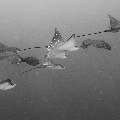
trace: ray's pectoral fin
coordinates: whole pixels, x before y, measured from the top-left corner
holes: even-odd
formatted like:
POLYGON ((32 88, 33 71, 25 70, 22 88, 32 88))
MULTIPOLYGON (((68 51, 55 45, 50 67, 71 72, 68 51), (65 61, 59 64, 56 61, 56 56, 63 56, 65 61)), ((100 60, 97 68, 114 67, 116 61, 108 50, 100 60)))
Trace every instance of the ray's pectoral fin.
POLYGON ((71 36, 73 37, 70 37, 70 39, 66 41, 63 45, 59 46, 59 48, 57 49, 61 50, 74 51, 76 51, 80 48, 78 47, 77 47, 76 43, 75 36, 71 36))

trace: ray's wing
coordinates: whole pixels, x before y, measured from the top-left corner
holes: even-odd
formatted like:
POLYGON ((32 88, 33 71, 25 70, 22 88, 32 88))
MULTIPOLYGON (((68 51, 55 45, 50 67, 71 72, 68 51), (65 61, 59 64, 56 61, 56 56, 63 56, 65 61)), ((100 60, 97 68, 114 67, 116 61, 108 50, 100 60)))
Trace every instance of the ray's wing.
POLYGON ((48 51, 46 55, 44 56, 49 59, 58 58, 63 59, 67 58, 66 51, 62 51, 57 49, 53 49, 49 51, 48 51))
POLYGON ((76 39, 75 38, 75 34, 72 34, 70 38, 68 38, 65 42, 60 45, 59 44, 57 49, 59 50, 72 51, 76 51, 80 48, 77 47, 76 39))
POLYGON ((120 21, 115 18, 112 16, 108 14, 108 16, 110 20, 110 27, 112 28, 116 28, 120 27, 120 21))
POLYGON ((56 42, 64 40, 62 38, 62 36, 58 29, 56 27, 55 30, 53 38, 51 42, 55 44, 56 42))
POLYGON ((45 47, 47 48, 48 48, 48 49, 53 47, 58 43, 63 41, 62 35, 61 34, 57 28, 54 29, 54 34, 52 39, 49 45, 45 47))

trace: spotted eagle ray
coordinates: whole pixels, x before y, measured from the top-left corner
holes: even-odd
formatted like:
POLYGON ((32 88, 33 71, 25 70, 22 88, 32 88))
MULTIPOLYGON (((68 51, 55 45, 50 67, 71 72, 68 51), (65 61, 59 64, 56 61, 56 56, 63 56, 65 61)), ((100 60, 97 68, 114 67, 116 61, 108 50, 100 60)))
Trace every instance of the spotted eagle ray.
POLYGON ((56 58, 64 59, 67 58, 67 54, 66 54, 69 50, 69 52, 76 51, 79 49, 76 45, 75 34, 74 34, 66 40, 62 38, 62 36, 58 30, 59 29, 55 28, 55 32, 53 38, 48 46, 46 46, 47 50, 48 50, 47 55, 46 53, 47 58, 51 59, 56 58))

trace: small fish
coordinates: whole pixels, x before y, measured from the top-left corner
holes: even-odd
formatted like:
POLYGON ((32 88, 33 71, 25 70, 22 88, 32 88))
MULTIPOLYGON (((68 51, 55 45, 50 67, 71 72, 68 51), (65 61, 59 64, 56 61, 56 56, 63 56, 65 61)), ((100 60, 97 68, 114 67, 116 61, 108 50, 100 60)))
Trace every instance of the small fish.
POLYGON ((0 90, 4 90, 3 91, 11 89, 15 87, 16 85, 11 79, 7 78, 7 79, 0 81, 0 90))

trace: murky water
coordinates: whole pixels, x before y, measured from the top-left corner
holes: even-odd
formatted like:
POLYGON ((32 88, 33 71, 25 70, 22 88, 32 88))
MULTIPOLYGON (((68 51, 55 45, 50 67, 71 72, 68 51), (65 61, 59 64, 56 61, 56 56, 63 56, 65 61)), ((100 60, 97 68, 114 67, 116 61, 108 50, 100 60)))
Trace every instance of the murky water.
MULTIPOLYGON (((24 64, 20 65, 10 65, 7 60, 3 61, 0 61, 0 78, 3 79, 9 77, 15 81, 17 85, 16 87, 10 90, 6 91, 0 91, 0 119, 5 120, 75 120, 119 120, 120 116, 120 73, 120 32, 116 33, 106 33, 89 37, 90 38, 102 39, 110 43, 113 49, 110 51, 102 49, 98 49, 91 47, 85 50, 81 49, 78 51, 69 53, 69 59, 61 60, 53 60, 58 63, 62 63, 66 66, 66 70, 58 70, 40 69, 36 72, 35 70, 27 73, 23 75, 21 73, 22 71, 30 68, 30 66, 24 64)), ((52 37, 53 29, 57 26, 63 34, 65 38, 69 36, 74 33, 80 34, 89 33, 100 31, 106 29, 108 24, 108 19, 105 13, 108 12, 114 16, 117 16, 120 20, 119 7, 119 2, 113 0, 109 1, 99 0, 94 0, 90 2, 88 0, 80 1, 54 1, 55 0, 49 1, 22 1, 17 2, 14 0, 11 1, 3 2, 0 1, 0 41, 8 45, 17 47, 24 48, 35 46, 42 46, 47 44, 52 37)), ((46 51, 42 49, 34 49, 33 51, 29 50, 25 52, 25 56, 33 54, 36 56, 41 57, 46 51)), ((82 39, 77 39, 78 44, 81 44, 82 39)))

